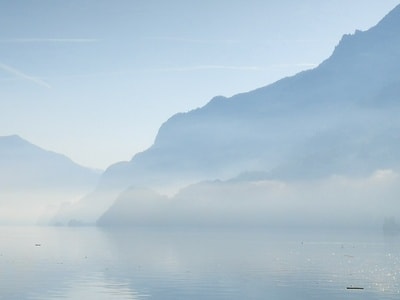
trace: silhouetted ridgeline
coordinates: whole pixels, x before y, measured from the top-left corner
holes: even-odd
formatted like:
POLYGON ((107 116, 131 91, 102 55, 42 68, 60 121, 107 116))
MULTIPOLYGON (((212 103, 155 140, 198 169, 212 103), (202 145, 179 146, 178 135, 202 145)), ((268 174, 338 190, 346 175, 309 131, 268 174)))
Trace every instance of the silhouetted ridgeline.
POLYGON ((90 192, 97 184, 100 172, 96 171, 80 166, 64 156, 38 147, 28 142, 17 135, 0 137, 0 224, 9 223, 25 223, 48 222, 51 215, 53 215, 58 208, 59 204, 65 201, 76 200, 84 194, 90 192))
MULTIPOLYGON (((397 190, 394 186, 400 166, 400 51, 400 6, 398 6, 377 25, 369 30, 344 36, 330 57, 314 69, 306 71, 259 89, 228 98, 216 97, 203 107, 189 112, 176 114, 162 125, 152 147, 133 157, 131 161, 118 163, 108 168, 102 177, 98 191, 84 199, 82 203, 93 203, 89 207, 99 201, 108 207, 121 194, 117 201, 101 218, 99 223, 107 225, 124 223, 117 217, 123 214, 127 224, 141 223, 140 202, 148 197, 138 197, 136 193, 122 192, 132 185, 138 188, 149 188, 161 194, 172 188, 176 190, 201 181, 218 179, 229 182, 228 186, 196 190, 195 194, 182 192, 169 200, 153 197, 167 205, 164 212, 169 223, 178 220, 186 221, 184 214, 194 217, 199 207, 199 221, 234 222, 239 219, 250 220, 253 213, 260 211, 255 218, 268 223, 268 215, 294 218, 295 213, 290 213, 290 207, 303 207, 305 216, 316 216, 333 202, 338 222, 351 223, 353 213, 360 224, 365 220, 378 220, 384 212, 392 208, 397 190), (363 186, 372 181, 372 189, 369 195, 365 195, 356 182, 363 186), (245 188, 232 197, 228 197, 237 187, 245 188), (278 199, 287 206, 270 206, 278 199), (379 199, 383 210, 373 210, 379 199), (255 180, 242 175, 258 174, 255 180), (206 216, 214 216, 201 218, 202 207, 206 216), (229 179, 237 177, 235 186, 229 179), (345 206, 352 202, 350 212, 345 206), (320 190, 313 184, 324 185, 320 190), (108 188, 114 192, 105 195, 108 188), (251 199, 246 199, 246 195, 252 195, 251 199)), ((159 204, 154 211, 153 216, 161 214, 159 204)), ((91 222, 97 217, 93 213, 91 222)))

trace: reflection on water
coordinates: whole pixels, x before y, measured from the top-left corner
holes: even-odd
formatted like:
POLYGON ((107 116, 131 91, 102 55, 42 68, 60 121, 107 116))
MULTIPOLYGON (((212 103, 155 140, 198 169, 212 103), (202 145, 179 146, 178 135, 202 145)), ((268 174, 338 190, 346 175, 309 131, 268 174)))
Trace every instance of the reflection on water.
POLYGON ((297 299, 400 299, 400 242, 398 237, 386 237, 378 233, 324 233, 276 232, 265 230, 166 230, 147 229, 129 230, 112 230, 93 228, 66 228, 2 227, 0 231, 0 299, 297 299), (347 290, 351 287, 363 287, 363 290, 347 290))
POLYGON ((85 276, 73 278, 73 281, 63 288, 51 289, 46 293, 38 292, 40 293, 31 293, 29 297, 31 299, 97 299, 101 300, 116 299, 142 299, 141 297, 147 295, 141 295, 131 289, 128 282, 114 282, 104 277, 104 274, 100 273, 93 274, 86 274, 85 276))

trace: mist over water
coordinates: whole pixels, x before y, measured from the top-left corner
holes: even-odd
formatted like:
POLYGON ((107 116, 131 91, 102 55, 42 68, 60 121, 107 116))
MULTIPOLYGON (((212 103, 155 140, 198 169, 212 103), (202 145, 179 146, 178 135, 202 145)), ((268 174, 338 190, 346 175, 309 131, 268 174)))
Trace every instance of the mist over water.
POLYGON ((269 230, 189 229, 140 229, 122 230, 87 228, 2 227, 0 240, 1 298, 6 299, 199 299, 329 299, 398 299, 400 291, 398 279, 400 269, 400 241, 398 237, 384 235, 378 231, 333 231, 269 230), (364 290, 348 290, 347 287, 360 287, 364 290))

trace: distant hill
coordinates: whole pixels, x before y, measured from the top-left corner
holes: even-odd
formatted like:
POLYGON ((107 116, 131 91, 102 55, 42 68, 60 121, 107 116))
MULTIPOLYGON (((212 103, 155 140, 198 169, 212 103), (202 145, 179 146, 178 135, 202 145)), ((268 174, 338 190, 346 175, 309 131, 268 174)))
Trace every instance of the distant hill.
POLYGON ((331 228, 340 229, 371 229, 379 230, 387 219, 394 219, 398 210, 400 190, 400 174, 390 170, 380 170, 361 178, 357 177, 336 176, 325 178, 297 181, 267 180, 253 177, 250 181, 237 178, 227 181, 216 180, 200 182, 186 187, 171 197, 166 197, 148 189, 131 188, 122 193, 113 204, 97 221, 97 225, 119 227, 126 226, 191 227, 226 227, 235 228, 274 227, 294 229, 304 228, 323 229, 331 228))
POLYGON ((16 188, 24 187, 25 188, 63 188, 85 186, 96 184, 100 173, 94 170, 80 166, 67 157, 57 153, 45 150, 28 142, 17 135, 0 137, 0 185, 1 189, 16 188))
POLYGON ((70 200, 79 197, 88 192, 96 186, 100 173, 96 171, 80 166, 65 156, 54 152, 48 151, 36 146, 16 135, 0 137, 0 223, 16 222, 29 223, 35 222, 46 209, 54 210, 61 202, 70 200))
MULTIPOLYGON (((294 181, 317 180, 334 176, 367 177, 379 170, 400 170, 400 65, 400 6, 396 6, 379 24, 364 32, 360 31, 344 36, 330 57, 315 68, 281 80, 265 87, 228 98, 217 96, 203 107, 189 112, 174 115, 161 126, 153 146, 147 150, 134 156, 131 161, 118 163, 108 168, 102 177, 99 192, 111 187, 121 191, 132 185, 138 187, 148 187, 160 192, 170 187, 183 186, 204 180, 215 179, 227 180, 242 174, 262 174, 264 180, 294 181)), ((105 199, 101 202, 111 204, 113 198, 105 199)), ((88 197, 94 199, 101 194, 96 193, 88 197)))

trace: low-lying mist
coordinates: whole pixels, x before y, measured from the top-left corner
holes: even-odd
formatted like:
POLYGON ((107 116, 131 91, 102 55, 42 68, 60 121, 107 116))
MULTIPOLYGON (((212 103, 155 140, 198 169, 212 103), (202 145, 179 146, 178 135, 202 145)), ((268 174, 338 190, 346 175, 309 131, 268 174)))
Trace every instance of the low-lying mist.
POLYGON ((0 191, 0 225, 47 225, 53 219, 55 214, 59 211, 60 207, 65 203, 77 202, 89 191, 85 189, 74 190, 72 189, 43 189, 37 190, 28 189, 22 190, 16 191, 0 191))
POLYGON ((400 177, 398 172, 388 170, 378 170, 365 177, 358 177, 332 176, 323 179, 303 181, 288 181, 268 180, 246 181, 211 181, 203 182, 186 187, 172 197, 163 196, 149 189, 137 188, 132 188, 123 193, 111 207, 101 217, 98 221, 98 225, 105 226, 146 226, 150 225, 177 226, 265 226, 292 227, 339 228, 381 228, 385 217, 397 216, 398 207, 398 197, 400 190, 400 177))

